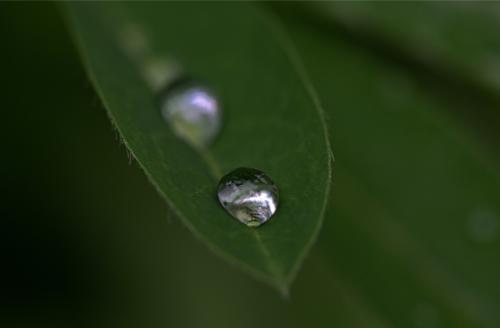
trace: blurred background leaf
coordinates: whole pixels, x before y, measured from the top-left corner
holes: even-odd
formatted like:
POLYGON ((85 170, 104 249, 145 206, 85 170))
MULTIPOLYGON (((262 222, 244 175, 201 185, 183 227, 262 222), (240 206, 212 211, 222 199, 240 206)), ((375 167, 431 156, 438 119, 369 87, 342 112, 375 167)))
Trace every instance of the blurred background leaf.
POLYGON ((375 3, 331 2, 298 3, 304 13, 308 12, 318 24, 333 24, 362 38, 370 39, 393 51, 402 53, 420 65, 427 66, 442 74, 448 75, 450 79, 456 78, 467 79, 458 83, 475 83, 496 93, 500 90, 500 65, 499 61, 500 43, 497 33, 500 23, 500 6, 496 1, 476 3, 464 1, 448 2, 427 2, 393 3, 385 2, 375 3))
POLYGON ((388 58, 365 42, 335 28, 315 25, 284 7, 274 8, 299 52, 326 108, 336 159, 333 193, 319 240, 297 278, 288 300, 213 256, 179 224, 135 164, 131 162, 87 81, 54 4, 2 4, 0 27, 5 50, 1 53, 4 118, 4 159, 1 167, 6 174, 1 246, 4 271, 9 275, 2 283, 1 326, 106 326, 305 327, 497 327, 500 321, 498 275, 499 214, 498 141, 494 127, 497 103, 466 90, 437 92, 433 82, 440 78, 426 72, 424 80, 413 66, 388 58))

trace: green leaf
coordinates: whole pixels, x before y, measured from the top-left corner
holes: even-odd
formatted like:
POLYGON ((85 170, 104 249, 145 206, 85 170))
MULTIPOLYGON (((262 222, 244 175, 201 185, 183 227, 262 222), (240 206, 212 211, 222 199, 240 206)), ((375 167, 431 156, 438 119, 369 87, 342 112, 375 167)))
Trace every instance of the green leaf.
POLYGON ((70 21, 91 79, 112 120, 128 148, 175 213, 194 233, 220 255, 285 292, 319 231, 329 191, 332 158, 321 108, 310 85, 296 60, 283 43, 272 16, 264 16, 253 6, 246 4, 195 4, 171 3, 132 3, 122 4, 68 3, 70 21), (126 50, 148 51, 150 57, 168 60, 182 66, 189 75, 209 84, 220 97, 224 112, 223 132, 208 150, 196 150, 177 138, 162 119, 155 94, 141 75, 141 65, 127 56, 126 50), (277 214, 261 228, 250 229, 229 216, 218 203, 215 192, 220 175, 240 166, 257 168, 271 176, 280 189, 280 204, 277 214))
POLYGON ((465 105, 437 97, 428 87, 417 84, 413 77, 384 58, 378 58, 368 50, 343 41, 339 35, 296 20, 295 16, 283 15, 286 27, 300 54, 325 108, 333 146, 336 151, 335 191, 327 212, 317 252, 335 276, 340 276, 346 286, 355 286, 353 295, 361 295, 360 304, 368 304, 369 312, 394 327, 497 327, 500 320, 500 284, 494 283, 500 275, 498 256, 500 244, 500 176, 498 158, 487 151, 482 138, 477 137, 469 121, 461 120, 454 115, 456 108, 465 105))

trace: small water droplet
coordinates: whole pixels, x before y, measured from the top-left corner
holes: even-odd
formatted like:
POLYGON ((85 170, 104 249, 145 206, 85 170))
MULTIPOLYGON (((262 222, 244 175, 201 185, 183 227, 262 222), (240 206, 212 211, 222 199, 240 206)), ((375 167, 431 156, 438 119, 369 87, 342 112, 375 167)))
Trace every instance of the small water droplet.
POLYGON ((272 215, 276 212, 279 200, 278 193, 278 189, 274 182, 264 173, 258 170, 249 168, 237 168, 221 178, 218 188, 218 197, 221 204, 230 214, 244 224, 250 227, 257 227, 269 220, 272 215))
POLYGON ((219 102, 214 94, 207 88, 201 85, 190 82, 181 81, 173 84, 169 87, 163 95, 161 106, 161 111, 164 118, 170 125, 176 135, 196 147, 204 147, 211 143, 220 130, 222 113, 219 102))

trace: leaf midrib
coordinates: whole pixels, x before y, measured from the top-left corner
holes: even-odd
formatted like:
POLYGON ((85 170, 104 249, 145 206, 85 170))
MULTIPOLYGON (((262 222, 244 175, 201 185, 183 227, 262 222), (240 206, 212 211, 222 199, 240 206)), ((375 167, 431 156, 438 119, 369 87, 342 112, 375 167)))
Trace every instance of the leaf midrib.
MULTIPOLYGON (((318 225, 295 261, 289 274, 284 274, 283 269, 276 265, 270 250, 263 241, 261 234, 255 227, 252 232, 270 273, 279 280, 277 286, 284 295, 288 295, 288 287, 295 277, 305 256, 319 233, 328 202, 330 192, 332 177, 332 163, 334 159, 324 112, 320 99, 316 90, 308 75, 300 57, 292 41, 281 24, 276 24, 279 20, 276 16, 270 17, 259 11, 259 15, 270 29, 278 45, 284 52, 289 61, 292 68, 297 75, 308 96, 312 102, 317 113, 322 127, 325 145, 327 149, 327 168, 328 170, 323 202, 318 225)), ((221 166, 209 149, 196 147, 195 150, 199 155, 209 170, 211 175, 217 183, 222 176, 221 166)))

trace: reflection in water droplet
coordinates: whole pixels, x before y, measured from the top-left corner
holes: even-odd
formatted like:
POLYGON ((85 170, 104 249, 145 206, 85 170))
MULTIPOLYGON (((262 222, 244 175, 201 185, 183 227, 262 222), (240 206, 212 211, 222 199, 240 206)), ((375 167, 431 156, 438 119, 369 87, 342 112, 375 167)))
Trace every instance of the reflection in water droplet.
POLYGON ((498 231, 498 218, 496 214, 493 210, 488 208, 483 207, 477 209, 471 213, 466 222, 466 227, 469 234, 474 241, 479 242, 491 242, 495 240, 497 236, 498 231))
POLYGON ((205 147, 210 143, 219 132, 221 124, 221 109, 218 101, 211 91, 202 86, 191 83, 178 83, 170 87, 164 94, 161 103, 161 111, 164 118, 170 125, 176 135, 196 147, 205 147))
POLYGON ((226 175, 220 180, 218 188, 218 198, 223 207, 234 217, 244 224, 250 227, 257 227, 269 220, 272 215, 276 212, 278 204, 278 188, 270 178, 264 173, 258 170, 249 168, 239 168, 232 171, 226 175))

